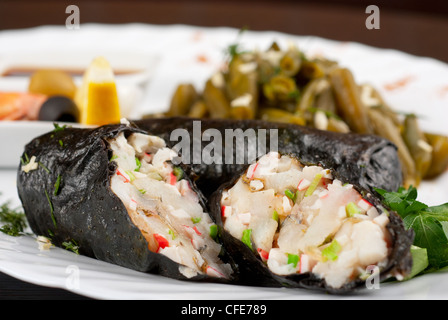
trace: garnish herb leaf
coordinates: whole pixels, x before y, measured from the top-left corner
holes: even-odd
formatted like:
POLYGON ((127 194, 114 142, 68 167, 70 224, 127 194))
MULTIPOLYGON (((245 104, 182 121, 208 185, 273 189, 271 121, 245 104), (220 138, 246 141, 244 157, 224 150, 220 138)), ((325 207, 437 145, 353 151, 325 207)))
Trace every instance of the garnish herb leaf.
MULTIPOLYGON (((448 203, 442 205, 430 207, 423 203, 416 200, 418 195, 415 187, 411 186, 408 190, 402 187, 396 192, 390 192, 380 189, 375 190, 384 198, 383 202, 402 217, 406 228, 413 229, 415 234, 414 245, 422 249, 425 249, 427 253, 428 266, 425 270, 437 270, 442 268, 448 266, 448 236, 446 231, 448 230, 448 203)), ((420 261, 422 254, 420 251, 420 261)))
POLYGON ((61 182, 61 177, 62 176, 58 175, 57 180, 54 186, 54 195, 57 196, 58 194, 61 182))
POLYGON ((242 238, 241 241, 246 245, 252 250, 253 250, 251 234, 252 234, 252 229, 245 229, 243 232, 242 238))
POLYGON ((53 132, 57 132, 65 130, 66 127, 67 129, 67 125, 60 126, 58 123, 53 123, 54 127, 54 128, 53 132))
POLYGON ((79 255, 79 247, 76 241, 72 239, 71 241, 63 242, 62 245, 65 249, 73 252, 79 255))
POLYGON ((11 209, 9 203, 5 203, 0 206, 0 221, 3 225, 0 227, 0 231, 8 235, 13 236, 18 236, 23 235, 25 230, 27 226, 27 222, 25 214, 18 209, 11 209))
POLYGON ((50 210, 51 218, 55 227, 57 227, 56 219, 55 218, 54 213, 54 209, 53 204, 46 189, 44 191, 48 202, 50 207, 50 210))

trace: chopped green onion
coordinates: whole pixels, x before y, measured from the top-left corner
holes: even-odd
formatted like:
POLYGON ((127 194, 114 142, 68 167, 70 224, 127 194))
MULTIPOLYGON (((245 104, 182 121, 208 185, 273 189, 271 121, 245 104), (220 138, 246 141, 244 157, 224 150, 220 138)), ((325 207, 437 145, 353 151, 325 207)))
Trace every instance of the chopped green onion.
POLYGON ((277 211, 275 209, 272 216, 272 219, 276 221, 277 222, 279 222, 279 216, 277 211))
POLYGON ((44 189, 45 194, 47 199, 50 206, 50 210, 51 218, 55 227, 57 227, 56 220, 54 214, 54 208, 50 198, 46 189, 44 189))
POLYGON ((110 159, 109 161, 112 161, 118 158, 118 156, 117 155, 113 155, 110 159))
POLYGON ((296 268, 299 261, 300 260, 298 255, 293 254, 289 254, 288 252, 288 263, 286 264, 293 264, 294 268, 296 268))
POLYGON ((171 235, 173 241, 176 237, 176 236, 173 230, 169 229, 168 233, 170 234, 168 235, 171 235))
POLYGON ((340 252, 342 248, 340 244, 335 240, 333 240, 329 246, 322 250, 322 256, 324 259, 324 261, 330 260, 334 261, 338 259, 338 255, 340 252))
POLYGON ((322 174, 316 174, 316 175, 308 188, 305 194, 305 197, 311 196, 316 189, 320 182, 323 176, 322 174))
POLYGON ((54 194, 56 197, 59 191, 61 181, 61 177, 62 176, 58 175, 57 180, 54 186, 54 194))
POLYGON ((59 140, 59 143, 62 148, 64 145, 62 140, 59 140))
POLYGON ((146 192, 147 191, 143 189, 139 189, 139 192, 144 195, 146 192))
POLYGON ((174 167, 173 170, 173 174, 176 176, 177 180, 178 181, 182 179, 184 174, 183 170, 179 167, 174 167))
POLYGON ((294 193, 288 189, 286 190, 285 191, 285 195, 295 203, 296 199, 296 194, 294 193))
POLYGON ((218 226, 215 224, 210 226, 210 232, 209 234, 212 239, 216 240, 218 235, 218 226))
POLYGON ((142 165, 140 160, 136 157, 135 158, 136 164, 137 166, 135 170, 133 170, 138 172, 140 170, 141 166, 142 165))
POLYGON ((148 177, 155 180, 162 181, 163 179, 161 175, 159 173, 155 172, 151 172, 147 174, 148 177))
POLYGON ((125 171, 128 175, 130 179, 131 182, 135 180, 136 179, 134 174, 130 171, 125 171))
POLYGON ((191 218, 191 221, 195 224, 199 223, 201 221, 201 217, 193 217, 195 218, 191 218))
POLYGON ((362 212, 360 208, 353 202, 351 202, 346 205, 346 213, 347 217, 352 217, 356 214, 361 214, 362 212))
POLYGON ((243 233, 241 241, 245 244, 252 250, 253 250, 252 242, 251 237, 252 229, 247 229, 243 231, 243 233))

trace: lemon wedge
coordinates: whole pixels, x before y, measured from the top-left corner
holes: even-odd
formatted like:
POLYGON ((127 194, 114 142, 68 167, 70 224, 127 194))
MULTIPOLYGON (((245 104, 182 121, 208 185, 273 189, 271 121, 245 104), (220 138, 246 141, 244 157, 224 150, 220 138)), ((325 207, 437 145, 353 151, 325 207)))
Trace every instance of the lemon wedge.
POLYGON ((75 101, 80 110, 80 123, 90 125, 103 125, 115 123, 119 123, 121 118, 120 115, 120 108, 117 90, 113 71, 108 61, 103 57, 97 57, 92 62, 84 74, 82 83, 77 92, 75 97, 75 101))

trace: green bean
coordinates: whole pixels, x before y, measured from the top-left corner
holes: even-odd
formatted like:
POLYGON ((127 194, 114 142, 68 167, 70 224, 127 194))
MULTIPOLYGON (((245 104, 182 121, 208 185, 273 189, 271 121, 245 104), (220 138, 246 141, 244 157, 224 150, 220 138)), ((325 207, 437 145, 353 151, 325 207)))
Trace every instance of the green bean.
POLYGON ((220 88, 214 85, 211 79, 206 82, 203 94, 203 99, 211 118, 228 118, 230 114, 230 104, 226 95, 224 91, 220 88))
POLYGON ((378 91, 370 85, 364 84, 359 87, 360 89, 364 104, 369 108, 375 108, 379 110, 385 117, 389 117, 395 124, 397 126, 401 126, 402 122, 397 115, 397 112, 392 109, 384 100, 378 91))
POLYGON ((399 159, 401 163, 403 176, 403 182, 404 186, 408 187, 412 185, 416 187, 416 169, 414 161, 401 135, 400 130, 393 122, 390 118, 385 117, 377 110, 371 107, 368 111, 369 118, 372 124, 374 129, 374 133, 389 140, 397 146, 398 150, 397 150, 399 159))
POLYGON ((231 105, 230 114, 233 119, 253 119, 257 113, 258 99, 259 93, 257 76, 256 71, 256 64, 253 62, 249 62, 245 64, 240 64, 238 68, 233 68, 227 76, 226 86, 228 95, 231 100, 231 105))
POLYGON ((315 108, 315 104, 316 96, 322 86, 326 86, 325 85, 326 82, 328 85, 328 81, 324 79, 314 79, 309 82, 303 89, 299 99, 297 105, 296 111, 300 112, 304 112, 310 109, 311 108, 315 108))
POLYGON ((432 148, 432 159, 431 164, 429 168, 424 177, 426 179, 432 179, 436 177, 445 172, 448 168, 448 137, 442 135, 429 133, 425 133, 425 137, 432 148))
POLYGON ((262 108, 260 111, 260 115, 259 115, 262 120, 275 122, 288 123, 300 125, 305 125, 306 123, 304 117, 298 114, 293 114, 289 112, 283 110, 272 108, 262 108))
POLYGON ((299 93, 299 91, 294 80, 292 78, 282 75, 278 75, 271 78, 269 82, 263 86, 263 91, 264 95, 268 100, 272 102, 280 101, 292 101, 296 99, 299 93))
POLYGON ((302 60, 300 51, 295 47, 291 47, 286 51, 284 55, 281 59, 279 65, 281 71, 284 75, 288 77, 292 77, 296 75, 298 72, 301 66, 302 60))
POLYGON ((324 76, 325 76, 325 71, 323 67, 317 62, 316 61, 304 60, 306 61, 302 61, 301 67, 298 76, 301 78, 307 79, 308 80, 320 78, 324 76))
POLYGON ((206 118, 208 115, 208 110, 206 105, 204 101, 202 100, 198 100, 192 105, 190 110, 188 114, 189 117, 196 118, 206 118))
POLYGON ((426 174, 431 164, 432 152, 432 147, 428 143, 424 134, 420 129, 418 125, 417 119, 415 115, 412 114, 405 117, 403 131, 402 135, 405 142, 415 163, 416 171, 416 185, 419 185, 421 181, 426 174))
POLYGON ((350 132, 350 129, 346 123, 341 120, 337 119, 333 117, 329 117, 328 122, 327 130, 330 131, 337 132, 346 133, 350 132))
POLYGON ((333 92, 328 82, 329 81, 324 80, 322 84, 317 87, 322 86, 324 87, 319 91, 321 92, 317 92, 314 105, 317 109, 323 110, 332 114, 336 114, 337 112, 336 103, 333 92))
POLYGON ((180 116, 187 115, 191 107, 198 97, 196 90, 192 84, 180 84, 175 91, 174 95, 173 95, 168 113, 172 116, 180 116))
POLYGON ((355 82, 353 75, 347 68, 338 68, 331 71, 329 75, 330 82, 332 85, 337 104, 338 112, 348 125, 352 131, 363 134, 369 134, 373 133, 369 120, 367 109, 362 103, 358 86, 355 82))

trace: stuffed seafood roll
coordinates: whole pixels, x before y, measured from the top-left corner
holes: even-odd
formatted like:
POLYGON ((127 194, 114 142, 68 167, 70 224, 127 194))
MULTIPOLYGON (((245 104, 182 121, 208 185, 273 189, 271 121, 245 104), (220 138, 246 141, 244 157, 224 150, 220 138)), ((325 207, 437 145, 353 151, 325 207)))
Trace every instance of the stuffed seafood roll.
POLYGON ((92 129, 61 128, 35 139, 27 145, 23 156, 24 162, 18 170, 18 192, 31 228, 36 235, 48 237, 54 245, 64 247, 68 243, 75 243, 81 254, 140 271, 156 273, 178 279, 188 279, 225 282, 231 280, 232 268, 221 259, 222 247, 217 241, 219 229, 206 211, 203 197, 182 167, 173 165, 171 161, 177 154, 167 147, 163 139, 123 124, 92 129))
POLYGON ((223 240, 230 254, 240 268, 239 280, 257 285, 283 285, 322 289, 333 292, 344 292, 364 285, 374 270, 381 280, 391 277, 402 278, 410 272, 412 264, 410 249, 413 238, 412 233, 406 232, 401 220, 397 214, 383 207, 378 199, 354 185, 335 178, 335 172, 319 165, 303 164, 295 157, 274 152, 270 152, 253 163, 242 173, 212 196, 211 205, 216 219, 220 219, 223 230, 223 240))

